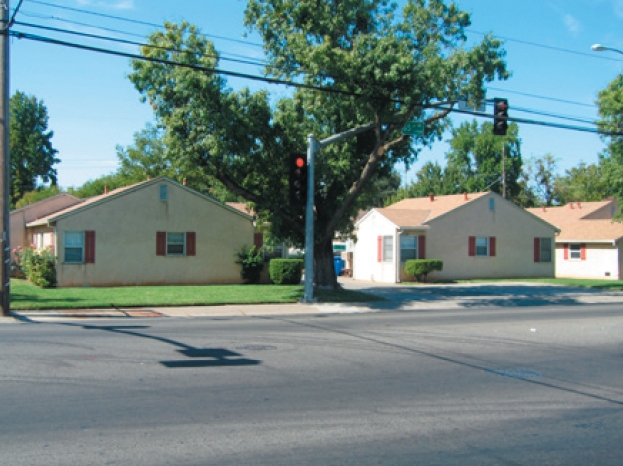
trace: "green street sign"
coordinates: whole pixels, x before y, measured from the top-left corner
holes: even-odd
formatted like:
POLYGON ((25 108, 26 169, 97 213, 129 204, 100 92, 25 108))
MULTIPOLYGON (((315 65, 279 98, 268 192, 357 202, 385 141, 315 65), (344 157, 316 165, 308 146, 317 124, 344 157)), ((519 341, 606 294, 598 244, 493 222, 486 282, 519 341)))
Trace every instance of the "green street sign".
POLYGON ((413 136, 424 136, 424 122, 420 121, 409 121, 403 126, 402 130, 402 134, 413 136))

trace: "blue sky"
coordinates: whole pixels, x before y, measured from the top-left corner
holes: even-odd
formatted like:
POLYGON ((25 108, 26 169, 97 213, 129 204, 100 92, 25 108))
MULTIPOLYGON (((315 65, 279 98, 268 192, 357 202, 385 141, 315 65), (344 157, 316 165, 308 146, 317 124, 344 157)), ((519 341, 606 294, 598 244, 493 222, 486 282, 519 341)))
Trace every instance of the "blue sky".
MULTIPOLYGON (((505 40, 508 67, 514 75, 507 81, 489 83, 487 98, 502 97, 509 99, 510 116, 584 126, 588 124, 539 116, 534 111, 593 121, 597 118, 596 96, 623 69, 623 56, 612 52, 592 52, 590 46, 596 42, 623 50, 623 0, 525 0, 521 2, 482 0, 457 0, 458 5, 473 16, 468 35, 469 41, 479 41, 487 31, 505 40)), ((18 90, 42 100, 49 111, 49 129, 54 131, 53 144, 61 161, 57 166, 60 186, 67 188, 115 171, 117 166, 116 145, 126 146, 133 143, 133 135, 152 120, 151 108, 139 101, 139 96, 127 78, 130 68, 128 59, 22 39, 11 39, 11 94, 18 90)), ((238 0, 24 0, 12 30, 135 53, 136 47, 83 39, 27 27, 27 23, 140 41, 155 28, 135 21, 161 25, 165 20, 176 21, 186 20, 197 25, 203 33, 210 35, 218 50, 226 56, 238 55, 246 57, 261 58, 258 36, 242 37, 245 31, 242 20, 245 1, 238 0), (105 15, 127 18, 135 22, 112 19, 105 15), (88 14, 66 8, 88 11, 97 14, 88 14)), ((560 174, 582 162, 594 163, 604 146, 598 135, 574 131, 522 124, 520 130, 523 159, 551 154, 557 159, 560 174)), ((441 142, 421 153, 419 160, 403 177, 409 182, 422 164, 432 160, 443 164, 447 144, 441 142)), ((288 90, 278 86, 229 79, 230 87, 248 86, 255 90, 263 86, 277 97, 288 94, 288 90)), ((259 75, 259 68, 222 61, 221 68, 259 75)), ((453 120, 457 126, 465 118, 456 115, 453 120)), ((12 9, 18 4, 17 0, 11 0, 12 9)))

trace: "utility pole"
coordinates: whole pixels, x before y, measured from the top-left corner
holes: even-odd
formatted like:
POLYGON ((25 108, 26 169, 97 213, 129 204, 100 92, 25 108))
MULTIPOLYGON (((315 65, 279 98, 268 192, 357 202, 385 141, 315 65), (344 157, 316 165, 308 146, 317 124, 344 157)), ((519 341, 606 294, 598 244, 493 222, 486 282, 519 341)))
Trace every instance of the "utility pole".
POLYGON ((506 180, 505 159, 505 141, 503 141, 502 150, 502 181, 503 193, 502 197, 506 200, 506 180))
POLYGON ((0 87, 2 93, 0 97, 0 207, 3 211, 0 215, 0 257, 1 261, 0 268, 0 304, 2 308, 2 315, 6 316, 10 315, 10 267, 9 220, 10 170, 9 147, 9 107, 10 97, 9 74, 9 0, 0 0, 0 6, 2 18, 0 22, 1 29, 0 34, 0 87))

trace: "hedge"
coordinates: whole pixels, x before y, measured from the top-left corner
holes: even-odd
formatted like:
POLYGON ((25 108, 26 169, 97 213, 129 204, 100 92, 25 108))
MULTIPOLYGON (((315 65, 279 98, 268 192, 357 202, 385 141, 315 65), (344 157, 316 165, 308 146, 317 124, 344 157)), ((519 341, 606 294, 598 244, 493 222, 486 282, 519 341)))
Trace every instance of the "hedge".
POLYGON ((272 259, 269 264, 269 275, 272 282, 276 284, 299 284, 302 276, 303 263, 303 259, 272 259))
POLYGON ((427 274, 434 271, 443 271, 443 261, 436 259, 418 259, 416 260, 407 260, 405 264, 405 273, 416 278, 416 280, 421 281, 426 278, 427 274))

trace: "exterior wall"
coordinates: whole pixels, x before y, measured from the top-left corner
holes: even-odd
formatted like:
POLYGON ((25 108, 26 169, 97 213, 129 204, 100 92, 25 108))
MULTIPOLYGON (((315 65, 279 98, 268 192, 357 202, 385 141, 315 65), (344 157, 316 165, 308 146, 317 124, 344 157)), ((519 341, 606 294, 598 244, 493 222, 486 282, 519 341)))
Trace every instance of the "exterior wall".
POLYGON ((574 259, 564 259, 564 243, 560 243, 556 245, 556 276, 563 278, 578 278, 601 279, 608 279, 617 280, 621 279, 620 263, 621 251, 621 245, 603 244, 586 244, 586 260, 574 259))
POLYGON ((19 247, 31 246, 32 242, 32 236, 26 229, 25 225, 30 222, 79 203, 83 201, 68 194, 60 194, 25 207, 15 210, 10 213, 10 237, 9 235, 10 246, 13 250, 19 247))
POLYGON ((361 280, 365 280, 388 283, 396 283, 396 273, 395 258, 397 257, 396 232, 396 226, 374 210, 368 217, 363 219, 359 225, 357 231, 357 240, 354 245, 353 250, 353 278, 361 280), (378 262, 378 236, 393 236, 394 260, 390 262, 378 262))
POLYGON ((231 283, 241 283, 240 265, 234 263, 234 252, 244 245, 253 245, 254 229, 251 219, 243 216, 190 191, 179 185, 164 180, 127 192, 108 202, 102 202, 58 220, 56 224, 56 239, 58 286, 64 287, 79 286, 108 286, 231 283), (68 231, 95 230, 95 264, 64 264, 64 233, 68 231), (196 232, 196 256, 156 256, 156 235, 157 231, 174 232, 196 232), (159 190, 162 184, 168 185, 168 200, 160 201, 159 190))
POLYGON ((483 278, 554 277, 555 271, 555 263, 534 263, 534 237, 550 237, 553 249, 555 242, 555 232, 553 227, 495 194, 490 194, 471 202, 465 206, 430 222, 430 230, 427 234, 426 258, 444 260, 443 271, 430 274, 429 279, 445 280, 483 278), (468 236, 496 237, 496 255, 492 257, 468 256, 468 236), (490 210, 490 197, 495 201, 494 211, 490 210))

